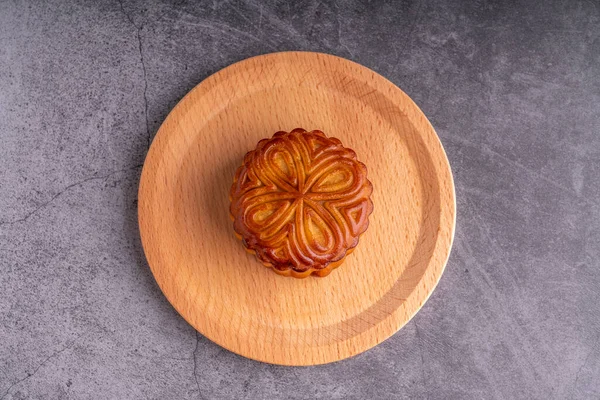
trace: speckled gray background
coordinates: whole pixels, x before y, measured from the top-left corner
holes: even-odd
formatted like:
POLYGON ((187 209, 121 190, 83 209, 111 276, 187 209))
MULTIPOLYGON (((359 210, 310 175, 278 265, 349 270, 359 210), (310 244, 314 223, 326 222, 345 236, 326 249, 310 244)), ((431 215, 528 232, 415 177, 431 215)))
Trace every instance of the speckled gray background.
POLYGON ((187 3, 112 1, 0 1, 0 399, 383 399, 402 398, 457 399, 600 399, 600 4, 596 1, 498 1, 334 2, 306 1, 266 4, 254 0, 187 3), (409 324, 382 345, 354 358, 323 367, 288 368, 258 363, 230 353, 197 334, 168 304, 151 276, 141 249, 136 223, 136 189, 148 142, 175 103, 202 79, 233 62, 262 53, 292 49, 322 51, 349 58, 371 68, 397 84, 418 103, 439 133, 453 168, 458 204, 458 223, 453 252, 441 282, 427 304, 409 324))

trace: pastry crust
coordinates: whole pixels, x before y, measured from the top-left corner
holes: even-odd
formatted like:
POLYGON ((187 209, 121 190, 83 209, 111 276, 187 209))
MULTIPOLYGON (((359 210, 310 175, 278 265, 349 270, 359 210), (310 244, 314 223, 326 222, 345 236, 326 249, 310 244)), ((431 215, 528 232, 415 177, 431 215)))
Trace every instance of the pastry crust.
POLYGON ((358 244, 359 237, 368 228, 368 218, 374 208, 371 200, 372 184, 367 178, 367 167, 357 160, 355 151, 344 147, 338 139, 327 137, 321 130, 308 132, 303 129, 295 129, 290 132, 277 131, 272 138, 260 140, 256 148, 245 155, 243 163, 236 172, 230 194, 230 212, 236 234, 249 252, 254 254, 265 265, 281 275, 302 278, 312 275, 325 276, 342 263, 358 244))

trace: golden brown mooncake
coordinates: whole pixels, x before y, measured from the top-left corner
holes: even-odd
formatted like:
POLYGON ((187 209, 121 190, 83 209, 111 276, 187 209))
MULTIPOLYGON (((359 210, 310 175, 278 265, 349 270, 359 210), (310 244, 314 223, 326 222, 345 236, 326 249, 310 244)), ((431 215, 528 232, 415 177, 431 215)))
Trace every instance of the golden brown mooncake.
POLYGON ((289 133, 281 131, 274 134, 272 138, 260 140, 255 150, 248 152, 236 172, 230 194, 230 211, 236 234, 249 252, 254 253, 263 264, 281 275, 303 278, 311 274, 325 276, 342 263, 347 255, 357 246, 360 235, 368 228, 368 218, 374 208, 371 201, 372 185, 367 178, 367 167, 358 161, 354 151, 343 146, 340 141, 317 130, 308 132, 303 129, 295 129, 289 133))

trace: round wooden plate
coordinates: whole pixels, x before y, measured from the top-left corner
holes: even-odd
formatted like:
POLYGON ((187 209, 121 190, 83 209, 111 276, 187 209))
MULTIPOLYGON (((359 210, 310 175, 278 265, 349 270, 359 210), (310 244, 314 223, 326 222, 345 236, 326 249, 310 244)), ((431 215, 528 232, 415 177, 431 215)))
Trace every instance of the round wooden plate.
POLYGON ((164 294, 179 313, 202 334, 234 353, 265 362, 289 365, 311 365, 336 361, 361 353, 394 334, 419 310, 439 281, 450 251, 455 225, 455 198, 452 176, 444 150, 430 123, 411 99, 391 82, 361 65, 331 55, 302 52, 287 52, 258 56, 234 64, 209 77, 187 94, 168 116, 158 132, 145 161, 139 191, 139 223, 144 250, 153 273, 164 294), (358 158, 368 166, 368 178, 373 184, 374 212, 356 250, 329 277, 298 279, 279 276, 249 255, 235 237, 228 213, 228 196, 234 174, 246 152, 253 149, 258 141, 280 130, 289 131, 297 127, 322 130, 356 151, 358 158))

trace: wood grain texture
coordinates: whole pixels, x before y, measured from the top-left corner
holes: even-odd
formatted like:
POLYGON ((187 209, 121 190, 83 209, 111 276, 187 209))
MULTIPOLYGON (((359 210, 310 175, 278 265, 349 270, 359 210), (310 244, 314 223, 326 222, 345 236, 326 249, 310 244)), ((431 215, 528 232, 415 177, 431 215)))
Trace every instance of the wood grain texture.
POLYGON ((438 137, 422 112, 407 95, 380 75, 353 62, 330 55, 288 51, 256 57, 231 65, 206 79, 186 95, 163 122, 145 161, 139 191, 139 222, 144 251, 157 282, 172 305, 199 332, 225 348, 252 359, 283 365, 313 365, 341 360, 367 350, 394 334, 418 311, 438 283, 450 252, 455 224, 455 194, 450 167, 438 137), (360 160, 367 165, 374 189, 371 197, 375 208, 358 247, 342 266, 324 278, 291 279, 274 274, 247 252, 235 237, 229 215, 229 192, 234 174, 245 153, 255 147, 258 141, 280 130, 289 131, 297 127, 322 130, 356 151, 360 160))

